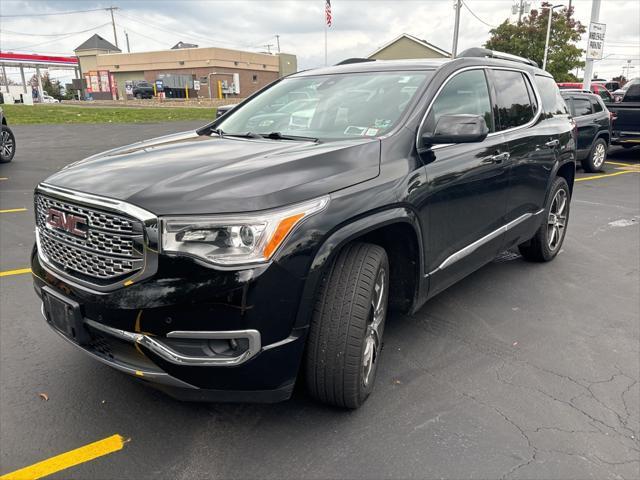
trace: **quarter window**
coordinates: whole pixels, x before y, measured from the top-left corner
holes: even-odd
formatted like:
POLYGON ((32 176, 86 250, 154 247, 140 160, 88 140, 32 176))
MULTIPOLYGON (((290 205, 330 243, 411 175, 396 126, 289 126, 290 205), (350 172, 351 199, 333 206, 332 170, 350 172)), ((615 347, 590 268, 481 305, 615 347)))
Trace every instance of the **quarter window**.
POLYGON ((550 117, 556 115, 561 115, 569 113, 566 105, 553 78, 536 74, 535 81, 541 97, 542 106, 545 117, 550 117))
POLYGON ((535 113, 523 75, 519 72, 504 70, 492 70, 493 78, 496 91, 499 122, 500 126, 498 130, 504 130, 520 126, 529 123, 534 117, 535 113))
POLYGON ((603 110, 603 108, 599 101, 594 98, 592 98, 591 101, 593 112, 602 112, 603 110))
POLYGON ((591 103, 589 99, 581 98, 575 98, 574 96, 573 101, 575 116, 581 116, 593 114, 592 110, 591 103))
POLYGON ((433 103, 429 114, 425 122, 425 130, 433 133, 438 120, 442 115, 465 114, 481 115, 485 120, 490 131, 494 131, 491 112, 491 103, 484 70, 479 69, 461 72, 450 79, 441 91, 433 103))

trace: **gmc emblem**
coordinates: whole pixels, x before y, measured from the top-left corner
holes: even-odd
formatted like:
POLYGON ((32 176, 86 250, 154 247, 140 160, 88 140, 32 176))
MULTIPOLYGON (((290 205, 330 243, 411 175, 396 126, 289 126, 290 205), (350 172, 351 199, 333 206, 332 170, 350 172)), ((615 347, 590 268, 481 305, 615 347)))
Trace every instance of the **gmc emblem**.
POLYGON ((87 221, 85 218, 61 211, 50 207, 47 212, 46 223, 48 228, 53 229, 62 230, 70 234, 84 238, 86 238, 88 226, 87 221))

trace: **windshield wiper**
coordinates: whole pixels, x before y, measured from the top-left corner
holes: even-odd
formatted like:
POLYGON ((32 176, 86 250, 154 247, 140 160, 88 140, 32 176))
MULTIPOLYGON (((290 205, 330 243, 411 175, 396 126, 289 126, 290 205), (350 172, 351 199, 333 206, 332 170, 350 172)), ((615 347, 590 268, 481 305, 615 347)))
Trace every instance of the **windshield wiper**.
POLYGON ((304 136, 292 135, 284 135, 280 132, 272 132, 268 134, 263 134, 262 137, 270 139, 279 140, 285 140, 306 141, 310 141, 317 142, 318 138, 304 136))
POLYGON ((241 133, 227 133, 225 132, 221 129, 214 129, 216 130, 212 130, 212 133, 219 135, 221 137, 225 136, 227 137, 250 138, 263 138, 262 135, 255 133, 251 132, 241 133))

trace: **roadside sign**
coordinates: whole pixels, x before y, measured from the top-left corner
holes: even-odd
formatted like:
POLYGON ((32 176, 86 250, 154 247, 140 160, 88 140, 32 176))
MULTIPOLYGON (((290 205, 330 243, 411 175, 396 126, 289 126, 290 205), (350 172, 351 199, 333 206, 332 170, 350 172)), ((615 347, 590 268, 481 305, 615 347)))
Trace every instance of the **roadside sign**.
POLYGON ((155 83, 156 88, 158 92, 163 91, 164 84, 163 80, 156 80, 155 83))
POLYGON ((133 95, 133 81, 129 80, 126 80, 125 83, 125 93, 128 95, 133 95))
POLYGON ((606 28, 606 24, 601 23, 591 22, 589 28, 589 33, 586 57, 587 60, 598 60, 602 59, 603 55, 604 44, 606 28))
POLYGON ((193 83, 193 87, 195 91, 199 91, 200 89, 200 81, 196 80, 194 80, 193 83))

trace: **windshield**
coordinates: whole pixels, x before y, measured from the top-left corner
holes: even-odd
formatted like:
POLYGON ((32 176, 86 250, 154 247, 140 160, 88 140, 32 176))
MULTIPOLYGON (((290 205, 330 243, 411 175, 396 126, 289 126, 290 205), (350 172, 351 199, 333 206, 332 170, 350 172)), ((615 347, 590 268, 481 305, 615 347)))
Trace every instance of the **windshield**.
POLYGON ((640 83, 640 78, 634 78, 626 83, 621 89, 625 91, 626 91, 632 86, 638 83, 640 83))
POLYGON ((216 126, 223 132, 230 135, 255 134, 266 135, 276 132, 283 136, 325 139, 340 139, 358 137, 377 137, 385 134, 395 126, 417 91, 431 75, 432 71, 411 71, 407 72, 375 72, 311 76, 285 79, 236 109, 231 115, 216 126))

